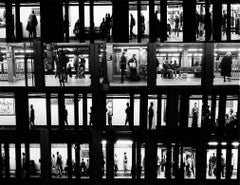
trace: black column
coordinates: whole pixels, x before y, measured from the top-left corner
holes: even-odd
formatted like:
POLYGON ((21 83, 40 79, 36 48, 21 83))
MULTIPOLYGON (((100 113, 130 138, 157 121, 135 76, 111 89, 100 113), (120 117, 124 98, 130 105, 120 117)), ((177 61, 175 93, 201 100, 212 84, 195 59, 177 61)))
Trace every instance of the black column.
POLYGON ((157 95, 158 100, 157 109, 157 127, 155 127, 159 130, 161 127, 161 118, 162 114, 161 116, 162 108, 162 95, 160 94, 157 95))
POLYGON ((106 170, 107 170, 106 174, 106 178, 111 182, 114 178, 114 142, 113 133, 111 132, 109 132, 109 134, 107 138, 106 149, 106 170))
POLYGON ((20 21, 20 4, 17 0, 17 2, 15 2, 15 9, 16 25, 16 42, 20 42, 21 41, 23 36, 23 32, 22 23, 20 21))
POLYGON ((8 143, 4 143, 4 147, 5 159, 5 165, 6 177, 7 179, 10 178, 10 163, 9 158, 10 160, 9 151, 9 144, 8 143))
POLYGON ((80 28, 80 42, 85 42, 85 27, 84 12, 84 1, 80 0, 78 1, 79 5, 79 12, 80 28))
POLYGON ((196 23, 196 18, 195 20, 196 14, 196 0, 184 0, 183 3, 183 42, 196 42, 196 23))
POLYGON ((231 6, 230 2, 227 2, 227 29, 226 33, 227 37, 227 41, 230 41, 231 39, 231 6))
POLYGON ((40 2, 40 6, 41 12, 40 10, 41 20, 41 37, 43 42, 48 42, 46 43, 53 42, 62 42, 64 41, 63 22, 63 5, 62 1, 54 0, 48 1, 50 0, 43 0, 41 1, 40 2), (53 17, 53 13, 54 11, 54 15, 53 17))
POLYGON ((163 42, 167 40, 167 0, 161 0, 160 11, 161 9, 161 29, 160 27, 161 31, 160 29, 161 35, 161 39, 160 37, 161 42, 163 42))
MULTIPOLYGON (((102 144, 101 145, 102 138, 102 134, 101 130, 97 129, 94 129, 92 132, 92 140, 90 144, 90 152, 89 150, 90 158, 90 184, 94 184, 98 185, 101 184, 103 171, 102 173, 103 165, 103 161, 102 144)), ((97 115, 96 113, 95 115, 97 115)))
POLYGON ((69 42, 69 4, 68 0, 65 0, 65 10, 64 25, 65 38, 65 42, 69 42))
POLYGON ((14 40, 14 18, 12 14, 12 0, 7 0, 5 4, 6 12, 6 42, 13 42, 14 40))
POLYGON ((71 143, 68 143, 67 146, 67 161, 68 165, 67 163, 68 167, 68 178, 71 179, 72 179, 73 172, 72 168, 73 170, 72 165, 72 147, 71 143))
POLYGON ((230 180, 231 178, 231 169, 232 155, 232 151, 231 140, 229 139, 227 143, 227 147, 226 158, 226 164, 225 162, 226 166, 226 171, 225 176, 226 174, 226 180, 230 180))
POLYGON ((33 47, 34 55, 33 53, 34 66, 34 70, 35 68, 34 72, 35 86, 38 88, 44 88, 45 86, 45 75, 43 59, 43 53, 42 49, 41 44, 40 42, 33 42, 33 47))
POLYGON ((157 149, 155 141, 154 143, 154 138, 152 134, 149 133, 146 138, 147 138, 145 146, 146 149, 145 154, 146 152, 145 159, 145 178, 147 182, 147 184, 154 184, 155 181, 156 183, 157 173, 157 149))
POLYGON ((79 102, 78 97, 78 93, 75 93, 74 96, 74 116, 75 130, 78 130, 79 124, 79 111, 78 100, 79 102))
MULTIPOLYGON (((15 93, 15 98, 16 108, 15 106, 16 114, 16 127, 19 134, 26 134, 26 131, 29 130, 29 114, 28 101, 28 97, 27 93, 23 92, 19 92, 15 93)), ((36 111, 35 114, 37 114, 36 111)))
POLYGON ((51 175, 51 145, 49 141, 50 141, 49 135, 49 131, 47 129, 44 129, 40 130, 40 147, 41 157, 41 161, 44 161, 42 162, 41 163, 41 180, 42 180, 41 184, 46 185, 50 183, 51 175))
POLYGON ((64 106, 65 104, 64 99, 65 101, 64 96, 65 95, 61 92, 59 92, 58 95, 58 104, 59 120, 59 128, 60 130, 64 130, 65 126, 64 123, 65 125, 64 120, 64 106))
POLYGON ((81 144, 77 143, 75 145, 75 155, 76 163, 76 167, 75 171, 76 179, 80 179, 80 145, 81 144))
POLYGON ((222 0, 213 0, 213 40, 217 42, 220 41, 221 41, 222 29, 222 0))
POLYGON ((154 0, 149 0, 149 41, 151 42, 155 42, 156 40, 156 28, 154 16, 155 16, 154 11, 154 4, 155 6, 154 0))
POLYGON ((138 0, 137 3, 137 10, 138 24, 138 28, 137 32, 138 34, 137 35, 138 43, 141 43, 142 34, 141 27, 141 0, 138 0))
POLYGON ((171 116, 174 115, 178 115, 178 96, 174 93, 170 93, 167 95, 167 99, 166 116, 166 126, 168 130, 173 130, 177 128, 177 124, 178 116, 171 116))
POLYGON ((210 108, 211 112, 211 118, 210 123, 209 123, 211 128, 213 129, 216 125, 216 117, 215 119, 216 113, 216 95, 212 95, 211 104, 211 110, 210 108))
POLYGON ((22 163, 21 165, 22 161, 21 148, 21 143, 18 141, 15 146, 15 150, 16 154, 15 153, 16 161, 16 177, 17 179, 21 179, 23 174, 22 173, 23 169, 22 168, 22 163))
POLYGON ((213 75, 214 61, 214 44, 212 43, 204 43, 203 48, 202 68, 202 79, 201 77, 202 88, 205 90, 210 90, 212 87, 213 83, 213 79, 214 73, 213 75))
POLYGON ((146 130, 148 127, 147 123, 148 107, 148 97, 147 93, 142 93, 140 97, 141 98, 140 101, 140 127, 142 130, 146 130))
POLYGON ((114 1, 112 2, 113 10, 112 9, 113 13, 112 15, 113 17, 113 23, 112 32, 113 42, 129 42, 129 8, 128 1, 126 0, 122 0, 120 1, 114 1))
POLYGON ((47 127, 50 131, 51 127, 51 101, 50 97, 51 97, 50 93, 47 92, 46 95, 46 108, 47 114, 46 112, 47 116, 47 127))
POLYGON ((226 106, 226 95, 220 95, 219 98, 219 105, 218 120, 218 134, 224 134, 225 130, 225 122, 226 106))
POLYGON ((205 16, 205 35, 206 35, 205 37, 206 41, 210 41, 211 40, 212 30, 212 22, 211 24, 212 20, 212 16, 210 12, 209 11, 210 5, 209 1, 211 0, 206 0, 205 7, 205 13, 206 11, 205 16))
POLYGON ((95 38, 94 29, 94 1, 92 0, 90 0, 90 42, 93 43, 95 38))
POLYGON ((25 143, 25 148, 26 162, 26 178, 30 178, 30 148, 29 143, 25 143))
POLYGON ((180 127, 185 129, 188 128, 188 122, 189 106, 189 96, 185 94, 183 95, 182 93, 180 103, 180 112, 179 117, 180 127))
POLYGON ((151 90, 155 90, 156 86, 157 71, 157 67, 156 52, 156 44, 154 43, 148 43, 148 47, 147 52, 148 52, 147 59, 147 81, 148 89, 151 90))
POLYGON ((207 151, 205 141, 203 138, 201 138, 198 144, 198 146, 196 152, 196 167, 197 171, 196 175, 196 179, 198 179, 199 184, 204 184, 204 183, 206 179, 206 168, 207 170, 206 166, 207 160, 206 155, 207 151))

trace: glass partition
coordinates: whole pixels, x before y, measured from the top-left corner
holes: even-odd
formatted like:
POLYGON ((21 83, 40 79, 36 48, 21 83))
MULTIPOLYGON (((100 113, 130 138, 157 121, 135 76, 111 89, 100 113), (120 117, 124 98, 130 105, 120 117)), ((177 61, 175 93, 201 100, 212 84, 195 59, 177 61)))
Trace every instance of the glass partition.
POLYGON ((44 94, 29 94, 29 103, 28 101, 29 107, 29 117, 30 123, 29 127, 31 128, 35 126, 46 126, 47 121, 45 120, 47 119, 46 114, 46 95, 44 94))
POLYGON ((196 150, 194 148, 190 147, 183 147, 183 163, 185 167, 184 168, 184 178, 187 179, 195 179, 196 177, 196 150))
POLYGON ((30 151, 29 155, 30 153, 30 157, 29 160, 30 158, 29 164, 30 176, 34 178, 34 177, 36 178, 37 177, 41 177, 41 157, 40 148, 40 144, 35 143, 31 143, 29 146, 30 151))
POLYGON ((167 150, 166 145, 165 147, 162 143, 158 143, 157 148, 157 178, 160 179, 166 179, 166 166, 167 154, 167 150))
POLYGON ((166 126, 166 114, 167 100, 167 95, 162 95, 161 110, 161 126, 164 127, 166 126))
POLYGON ((67 178, 67 173, 65 169, 65 168, 67 165, 67 144, 51 144, 51 153, 52 171, 52 178, 67 178))
POLYGON ((157 110, 158 104, 157 95, 148 95, 148 121, 147 119, 148 123, 148 128, 149 130, 153 130, 156 129, 157 123, 157 118, 158 108, 157 110))
POLYGON ((10 177, 16 177, 16 151, 15 144, 12 144, 12 143, 8 145, 9 147, 9 163, 10 177))
POLYGON ((239 48, 240 44, 238 43, 215 43, 214 46, 214 80, 213 85, 239 85, 240 75, 240 52, 239 48))
POLYGON ((71 43, 44 43, 44 54, 45 76, 46 86, 90 86, 91 82, 90 73, 89 52, 89 46, 85 44, 71 43))
POLYGON ((0 123, 0 127, 5 126, 16 126, 16 118, 15 105, 15 101, 14 94, 10 93, 0 93, 0 117, 1 121, 0 123))
POLYGON ((216 179, 217 167, 217 149, 212 146, 215 146, 219 143, 215 142, 211 142, 208 144, 212 147, 208 149, 207 148, 207 153, 206 170, 206 179, 216 179))
POLYGON ((189 43, 180 44, 169 43, 165 44, 161 44, 157 45, 156 52, 156 70, 157 74, 156 79, 156 83, 158 86, 165 85, 169 86, 172 85, 182 85, 186 86, 197 85, 201 85, 201 74, 202 48, 202 44, 198 43, 194 43, 188 44, 189 43))
POLYGON ((72 126, 75 125, 74 116, 75 112, 74 114, 74 99, 73 94, 65 94, 65 102, 64 117, 64 124, 68 129, 68 126, 72 126))
POLYGON ((0 44, 0 64, 1 68, 0 77, 0 86, 34 86, 35 84, 34 79, 35 81, 34 70, 34 52, 30 43, 14 43, 2 44, 4 43, 0 44))
POLYGON ((122 85, 127 86, 142 85, 146 86, 147 84, 146 79, 147 81, 147 46, 142 44, 122 44, 118 43, 120 44, 107 44, 106 48, 107 56, 107 70, 108 78, 110 82, 110 85, 114 86, 115 85, 119 86, 119 82, 122 85))
POLYGON ((118 169, 117 172, 115 170, 115 178, 131 178, 132 176, 131 172, 132 166, 132 141, 130 140, 118 140, 114 145, 114 147, 115 161, 117 157, 118 164, 117 162, 118 169))
POLYGON ((112 122, 112 126, 129 126, 129 111, 125 111, 130 109, 127 109, 127 104, 129 104, 129 108, 130 106, 130 96, 128 95, 116 95, 118 94, 112 95, 108 94, 106 98, 107 113, 106 120, 107 125, 111 126, 108 124, 112 122))
POLYGON ((50 98, 51 108, 51 124, 52 126, 56 126, 59 125, 59 118, 58 103, 58 98, 57 94, 51 94, 51 100, 50 98))
POLYGON ((1 163, 0 167, 1 173, 1 177, 4 177, 2 178, 6 177, 6 158, 4 144, 0 144, 0 150, 1 154, 0 159, 0 165, 1 163))
POLYGON ((238 168, 239 161, 238 160, 239 156, 238 158, 239 153, 238 152, 239 142, 233 142, 232 145, 231 160, 230 174, 230 178, 232 179, 236 179, 238 178, 237 175, 239 169, 238 168))

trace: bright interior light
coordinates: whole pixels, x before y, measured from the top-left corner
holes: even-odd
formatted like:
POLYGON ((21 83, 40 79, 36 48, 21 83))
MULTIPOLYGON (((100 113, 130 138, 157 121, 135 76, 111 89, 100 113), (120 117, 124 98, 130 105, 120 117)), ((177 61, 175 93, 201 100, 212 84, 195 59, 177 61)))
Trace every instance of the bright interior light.
POLYGON ((134 142, 133 141, 129 140, 119 140, 115 143, 121 145, 130 145, 134 142))
POLYGON ((239 145, 239 142, 233 142, 232 145, 236 147, 240 146, 239 145))
POLYGON ((221 144, 222 146, 226 146, 228 144, 225 142, 221 142, 221 144))
POLYGON ((209 142, 208 145, 213 146, 217 146, 218 144, 218 142, 209 142))
POLYGON ((106 145, 107 141, 106 140, 102 140, 101 144, 102 142, 102 145, 106 145))

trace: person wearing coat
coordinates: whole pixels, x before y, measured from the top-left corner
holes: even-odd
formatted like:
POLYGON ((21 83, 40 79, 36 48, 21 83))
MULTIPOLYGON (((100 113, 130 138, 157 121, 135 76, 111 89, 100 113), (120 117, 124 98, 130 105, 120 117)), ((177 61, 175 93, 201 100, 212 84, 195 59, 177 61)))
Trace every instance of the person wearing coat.
POLYGON ((227 79, 230 83, 231 79, 231 67, 232 61, 231 52, 227 52, 225 56, 223 58, 220 64, 219 68, 221 68, 221 76, 223 76, 224 80, 225 83, 226 81, 226 76, 227 78, 227 79))

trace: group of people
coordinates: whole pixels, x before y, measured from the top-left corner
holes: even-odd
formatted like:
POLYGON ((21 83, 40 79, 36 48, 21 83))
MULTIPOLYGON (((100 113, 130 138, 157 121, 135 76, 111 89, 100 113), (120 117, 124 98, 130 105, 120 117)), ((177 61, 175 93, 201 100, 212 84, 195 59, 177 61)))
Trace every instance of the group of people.
POLYGON ((169 18, 168 19, 167 25, 168 37, 179 37, 179 33, 182 28, 183 22, 183 16, 182 11, 180 14, 176 12, 175 14, 170 14, 169 18), (174 32, 174 35, 171 34, 174 32))
POLYGON ((111 15, 109 14, 111 13, 106 13, 105 17, 103 18, 101 23, 100 25, 100 29, 103 40, 107 40, 105 41, 109 42, 111 37, 112 19, 113 20, 111 15))
POLYGON ((140 76, 138 74, 138 69, 137 71, 138 63, 136 58, 136 54, 133 54, 131 58, 127 61, 127 57, 125 56, 126 54, 127 53, 123 52, 122 53, 120 60, 121 77, 121 83, 125 82, 124 81, 125 71, 127 68, 128 65, 129 75, 129 80, 135 81, 139 81, 140 80, 140 76))
POLYGON ((161 71, 163 78, 173 78, 173 73, 175 77, 174 79, 182 79, 182 76, 179 64, 178 65, 176 60, 173 61, 175 62, 170 61, 170 64, 167 60, 163 63, 161 71), (178 73, 178 77, 177 75, 178 73))
POLYGON ((36 31, 36 27, 38 24, 37 18, 35 14, 34 9, 30 15, 29 15, 26 27, 26 29, 29 33, 29 39, 31 38, 36 39, 36 34, 37 36, 36 31))
MULTIPOLYGON (((64 162, 63 161, 62 156, 57 150, 56 156, 57 154, 57 159, 53 153, 52 156, 51 160, 52 168, 52 173, 56 175, 58 177, 62 177, 64 171, 65 173, 69 170, 70 164, 69 164, 70 162, 67 158, 65 167, 63 167, 64 162)), ((89 159, 87 159, 86 163, 85 161, 83 157, 79 165, 79 172, 81 176, 85 176, 89 175, 89 159)), ((72 161, 72 170, 74 175, 76 175, 77 171, 76 170, 76 163, 72 161)))

